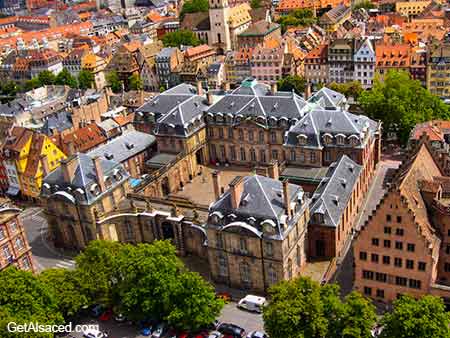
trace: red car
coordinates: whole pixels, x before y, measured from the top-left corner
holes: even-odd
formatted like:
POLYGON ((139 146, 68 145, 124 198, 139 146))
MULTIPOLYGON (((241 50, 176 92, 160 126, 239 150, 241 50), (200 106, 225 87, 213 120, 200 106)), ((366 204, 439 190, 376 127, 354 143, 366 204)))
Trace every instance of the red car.
POLYGON ((99 320, 102 321, 108 321, 112 318, 113 314, 112 310, 110 309, 107 310, 100 315, 99 320))

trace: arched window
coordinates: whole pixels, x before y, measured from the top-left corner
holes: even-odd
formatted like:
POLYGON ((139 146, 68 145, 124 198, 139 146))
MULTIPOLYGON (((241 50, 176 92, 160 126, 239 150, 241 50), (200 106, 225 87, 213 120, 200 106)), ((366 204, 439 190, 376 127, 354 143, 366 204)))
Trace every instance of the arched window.
POLYGON ((340 134, 336 136, 336 143, 339 145, 343 145, 345 142, 345 136, 341 134, 340 134))

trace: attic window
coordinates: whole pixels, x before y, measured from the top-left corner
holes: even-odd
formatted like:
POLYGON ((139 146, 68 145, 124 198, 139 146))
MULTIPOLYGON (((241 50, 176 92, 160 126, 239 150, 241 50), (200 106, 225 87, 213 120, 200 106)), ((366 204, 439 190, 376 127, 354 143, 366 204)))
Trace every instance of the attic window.
POLYGON ((241 203, 241 206, 245 206, 247 205, 249 200, 250 200, 250 196, 251 195, 247 194, 242 198, 240 205, 241 203))
POLYGON ((353 173, 354 169, 354 165, 352 164, 348 164, 348 167, 349 171, 353 173))
POLYGON ((341 178, 339 179, 341 183, 341 184, 345 189, 347 181, 345 178, 341 178))
POLYGON ((134 143, 130 143, 128 142, 126 143, 125 144, 127 149, 130 150, 134 148, 134 143))
POLYGON ((113 159, 114 155, 111 153, 105 153, 104 155, 106 159, 111 160, 113 159))
POLYGON ((337 207, 339 204, 339 196, 335 195, 334 195, 332 196, 331 197, 333 202, 337 207))

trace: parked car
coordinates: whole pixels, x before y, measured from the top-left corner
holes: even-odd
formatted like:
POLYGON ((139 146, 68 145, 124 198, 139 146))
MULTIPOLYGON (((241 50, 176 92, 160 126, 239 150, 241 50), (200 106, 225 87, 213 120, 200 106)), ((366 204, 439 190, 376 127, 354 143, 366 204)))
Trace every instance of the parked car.
POLYGON ((247 295, 238 302, 238 307, 245 310, 260 313, 262 312, 262 308, 267 304, 266 298, 253 295, 247 295))
POLYGON ((114 316, 114 320, 119 323, 122 323, 126 321, 126 317, 121 313, 119 313, 114 316))
POLYGON ((246 338, 268 338, 268 337, 265 333, 258 331, 254 331, 250 333, 249 333, 246 338))
POLYGON ((88 329, 84 331, 83 332, 83 337, 88 338, 107 338, 107 335, 104 333, 96 329, 88 329))
POLYGON ((163 323, 157 324, 153 331, 151 336, 153 337, 151 338, 161 338, 167 331, 167 326, 163 323))
POLYGON ((154 327, 154 321, 150 320, 144 320, 139 322, 140 331, 143 336, 149 336, 152 334, 154 327))
POLYGON ((102 313, 99 318, 100 321, 108 321, 112 318, 113 314, 112 310, 110 309, 108 309, 102 313))
POLYGON ((211 330, 216 330, 217 328, 220 324, 221 323, 217 320, 215 320, 207 326, 206 329, 211 330))
POLYGON ((208 338, 222 338, 223 336, 223 334, 221 332, 217 331, 211 331, 209 334, 208 338))
POLYGON ((242 328, 234 324, 228 323, 221 323, 217 329, 217 330, 226 336, 229 336, 235 338, 240 338, 245 336, 245 330, 242 328))
POLYGON ((96 318, 100 316, 103 312, 104 311, 104 307, 102 305, 96 304, 98 305, 94 305, 91 309, 91 315, 96 318))
POLYGON ((218 292, 217 294, 216 292, 216 297, 221 299, 225 301, 224 302, 228 303, 229 302, 232 300, 231 294, 227 292, 218 292))

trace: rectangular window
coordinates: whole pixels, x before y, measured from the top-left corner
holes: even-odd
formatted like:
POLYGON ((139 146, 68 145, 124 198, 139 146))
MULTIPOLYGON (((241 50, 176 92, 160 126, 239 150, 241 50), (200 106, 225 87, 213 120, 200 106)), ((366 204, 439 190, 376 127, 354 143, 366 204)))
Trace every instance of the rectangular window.
POLYGON ((407 246, 407 251, 412 252, 416 251, 415 250, 415 244, 412 243, 408 243, 407 246))
POLYGON ((219 128, 218 131, 219 129, 219 138, 223 139, 224 137, 223 128, 219 128))
POLYGON ((388 265, 390 264, 390 256, 383 256, 383 264, 388 265))
POLYGON ((390 214, 387 214, 386 216, 386 220, 387 222, 391 222, 392 218, 390 214))
POLYGON ((264 133, 263 131, 259 131, 259 143, 264 144, 265 142, 264 133))
POLYGON ((371 261, 377 263, 378 263, 379 259, 379 255, 377 254, 371 254, 371 261))
POLYGON ((406 262, 406 268, 409 269, 414 269, 414 261, 409 259, 407 259, 406 262))
POLYGON ((426 263, 424 262, 419 262, 418 265, 418 270, 421 271, 425 271, 426 269, 426 263))
POLYGON ((363 272, 362 276, 364 280, 365 279, 373 280, 374 276, 374 272, 373 271, 363 270, 363 272))
POLYGON ((224 160, 226 159, 226 155, 225 146, 223 145, 220 146, 221 159, 224 160))
POLYGON ((379 298, 384 298, 384 290, 380 289, 377 289, 376 293, 376 297, 379 298))
POLYGON ((240 250, 244 252, 247 252, 247 240, 244 238, 240 238, 240 250))
POLYGON ((402 217, 401 216, 397 216, 396 219, 397 219, 397 223, 401 223, 402 221, 402 217))
POLYGON ((361 251, 359 256, 360 258, 360 260, 366 261, 367 259, 367 253, 362 251, 361 251))
POLYGON ((228 128, 228 138, 232 139, 233 137, 233 129, 232 128, 228 128))
POLYGON ((278 150, 274 150, 276 149, 272 150, 272 159, 277 160, 278 160, 278 150))
POLYGON ((379 246, 379 239, 377 238, 372 238, 372 245, 375 246, 379 246))
POLYGON ((239 140, 243 140, 244 138, 244 134, 242 129, 239 129, 238 133, 239 139, 239 140))
POLYGON ((448 229, 448 236, 450 236, 450 229, 448 229))
POLYGON ((249 141, 253 141, 254 139, 254 135, 253 131, 248 131, 248 135, 249 141))
POLYGON ((446 272, 450 272, 450 263, 445 263, 444 266, 444 271, 446 272))
POLYGON ((209 132, 209 137, 213 138, 214 136, 214 130, 212 127, 208 130, 209 132))
POLYGON ((241 147, 240 150, 240 157, 241 161, 246 161, 246 154, 245 149, 241 147))
POLYGON ((236 151, 235 146, 230 146, 230 152, 231 160, 236 160, 236 151))
POLYGON ((316 153, 313 151, 311 151, 310 156, 310 161, 311 163, 315 163, 316 161, 316 153))
POLYGON ((368 296, 371 296, 372 292, 372 288, 368 287, 364 287, 364 294, 368 296))
POLYGON ((402 267, 402 259, 397 257, 394 259, 394 266, 398 267, 402 267))
POLYGON ((410 279, 409 280, 409 287, 412 288, 417 289, 421 289, 421 282, 420 280, 410 279))
POLYGON ((399 250, 402 250, 403 248, 403 243, 399 241, 396 241, 395 244, 395 248, 399 250))
POLYGON ((266 255, 271 257, 272 255, 273 257, 273 243, 271 242, 266 242, 266 255))
POLYGON ((384 247, 386 248, 390 248, 391 246, 391 241, 389 240, 384 240, 384 247))
POLYGON ((272 132, 270 133, 271 141, 272 143, 276 143, 277 141, 276 132, 272 132))
POLYGON ((407 278, 396 276, 395 279, 395 283, 396 285, 405 286, 407 285, 407 278))
POLYGON ((290 157, 291 161, 296 161, 296 154, 295 150, 291 150, 290 153, 290 157))
POLYGON ((378 273, 375 274, 376 278, 377 281, 386 283, 387 281, 387 274, 383 273, 376 272, 378 273))
POLYGON ((391 227, 385 226, 384 229, 384 233, 387 234, 391 234, 391 227))
POLYGON ((405 235, 404 234, 404 229, 402 228, 397 228, 396 231, 396 235, 401 236, 405 235))

